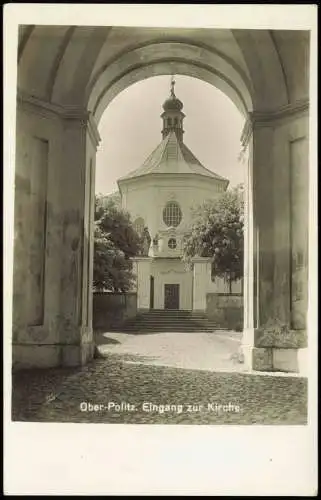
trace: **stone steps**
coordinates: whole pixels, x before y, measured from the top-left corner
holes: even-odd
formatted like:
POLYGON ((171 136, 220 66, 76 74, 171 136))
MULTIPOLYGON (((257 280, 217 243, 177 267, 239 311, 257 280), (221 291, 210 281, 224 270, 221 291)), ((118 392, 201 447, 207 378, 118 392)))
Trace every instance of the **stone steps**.
POLYGON ((146 333, 161 332, 210 332, 219 329, 218 325, 207 317, 205 313, 179 310, 150 310, 152 311, 139 312, 137 316, 126 321, 121 324, 115 325, 109 330, 113 331, 120 330, 126 332, 138 333, 142 332, 146 333))

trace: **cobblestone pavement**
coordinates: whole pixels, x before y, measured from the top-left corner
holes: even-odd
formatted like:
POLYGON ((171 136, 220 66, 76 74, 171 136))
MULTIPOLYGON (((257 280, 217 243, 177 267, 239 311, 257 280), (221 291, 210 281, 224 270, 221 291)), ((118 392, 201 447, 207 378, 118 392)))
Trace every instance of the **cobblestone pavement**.
MULTIPOLYGON (((189 338, 189 348, 194 355, 174 356, 173 352, 178 352, 178 336, 163 335, 163 340, 155 334, 153 340, 143 336, 132 338, 123 334, 109 334, 98 339, 102 357, 81 368, 64 368, 21 371, 13 374, 12 418, 16 421, 53 422, 159 424, 305 424, 307 420, 307 380, 300 377, 271 376, 210 370, 204 366, 211 357, 208 351, 215 346, 221 345, 221 353, 227 354, 229 342, 232 353, 232 339, 226 343, 207 338, 203 343, 206 353, 201 354, 196 341, 184 334, 185 342, 189 338), (203 361, 202 369, 193 369, 197 359, 203 361), (155 352, 163 345, 162 354, 155 352)), ((227 361, 222 369, 227 368, 227 361)))

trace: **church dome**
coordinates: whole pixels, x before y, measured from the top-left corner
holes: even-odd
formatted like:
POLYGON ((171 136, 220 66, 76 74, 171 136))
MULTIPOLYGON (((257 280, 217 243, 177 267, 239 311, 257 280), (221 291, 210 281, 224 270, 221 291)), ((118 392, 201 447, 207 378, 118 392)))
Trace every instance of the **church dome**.
POLYGON ((166 111, 169 111, 174 110, 174 111, 178 110, 178 111, 182 110, 183 106, 183 104, 175 95, 171 95, 164 103, 163 105, 163 109, 166 111))
MULTIPOLYGON (((217 190, 221 191, 226 190, 229 181, 204 167, 184 143, 183 138, 183 119, 186 117, 182 111, 183 104, 176 96, 174 91, 175 81, 172 75, 171 82, 170 96, 165 101, 163 105, 164 111, 161 115, 163 121, 162 140, 141 166, 118 180, 119 186, 128 180, 155 174, 167 175, 187 174, 196 175, 214 179, 217 181, 217 190)), ((175 230, 180 224, 183 217, 181 209, 175 201, 171 201, 166 204, 163 213, 163 221, 170 234, 175 234, 175 230)))
POLYGON ((164 111, 181 111, 183 107, 183 103, 176 97, 174 90, 175 82, 174 77, 172 77, 171 82, 171 86, 170 97, 164 102, 163 107, 164 111))

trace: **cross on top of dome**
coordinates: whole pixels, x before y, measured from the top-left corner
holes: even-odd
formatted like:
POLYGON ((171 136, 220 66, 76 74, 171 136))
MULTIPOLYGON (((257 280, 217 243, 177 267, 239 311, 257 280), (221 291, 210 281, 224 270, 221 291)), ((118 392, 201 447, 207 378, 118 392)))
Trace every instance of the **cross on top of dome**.
POLYGON ((176 83, 174 76, 174 75, 171 77, 170 90, 170 97, 164 102, 163 107, 164 111, 176 110, 180 111, 183 107, 183 103, 176 97, 174 87, 176 83))
POLYGON ((174 87, 176 83, 174 75, 171 78, 171 96, 174 97, 175 97, 175 94, 174 87))

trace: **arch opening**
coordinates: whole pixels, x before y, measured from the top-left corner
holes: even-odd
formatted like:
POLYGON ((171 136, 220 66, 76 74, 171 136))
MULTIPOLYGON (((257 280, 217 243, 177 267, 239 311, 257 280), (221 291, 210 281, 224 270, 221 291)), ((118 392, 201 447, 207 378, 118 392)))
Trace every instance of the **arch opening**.
MULTIPOLYGON (((181 243, 182 239, 180 233, 176 234, 176 230, 180 231, 180 224, 183 220, 187 211, 184 206, 182 213, 175 199, 175 193, 169 192, 165 203, 160 205, 159 214, 162 224, 164 224, 164 235, 158 233, 153 228, 150 232, 153 250, 158 246, 163 248, 171 258, 176 258, 181 249, 181 243), (164 207, 169 205, 167 212, 164 214, 164 207)), ((146 90, 148 84, 159 79, 165 79, 163 75, 149 75, 149 76, 131 84, 122 90, 118 89, 118 92, 108 104, 105 110, 104 117, 108 115, 113 107, 116 107, 118 100, 136 88, 137 92, 133 95, 132 100, 139 107, 139 99, 144 103, 150 101, 146 90), (139 98, 138 92, 140 86, 141 97, 139 98)), ((189 103, 185 96, 182 98, 179 88, 179 78, 186 80, 192 80, 197 82, 200 87, 203 85, 212 93, 221 97, 239 118, 241 124, 237 140, 240 146, 240 134, 244 121, 244 113, 241 113, 233 101, 210 83, 202 80, 202 79, 179 74, 177 77, 177 97, 182 99, 184 103, 187 123, 192 119, 187 109, 189 103)), ((142 125, 150 122, 144 118, 140 110, 135 107, 125 106, 129 103, 129 99, 124 101, 124 108, 121 112, 122 122, 126 116, 133 127, 132 135, 134 136, 133 143, 137 140, 144 140, 145 133, 142 125), (139 127, 135 127, 137 117, 139 117, 139 127)), ((167 96, 166 92, 158 102, 153 96, 153 105, 149 107, 152 108, 156 118, 158 125, 150 124, 148 128, 155 128, 159 135, 155 142, 154 147, 161 139, 161 116, 162 109, 161 105, 167 96)), ((157 274, 153 269, 147 273, 154 277, 153 288, 153 296, 157 306, 157 274)), ((108 140, 112 135, 112 129, 103 133, 101 128, 104 122, 103 116, 100 122, 100 133, 104 142, 104 137, 108 140)), ((219 286, 228 293, 228 284, 222 280, 219 284, 217 282, 211 284, 212 288, 219 286)), ((124 130, 119 125, 118 128, 123 143, 127 144, 128 135, 124 134, 124 130)), ((109 163, 114 166, 116 171, 118 172, 114 159, 106 157, 106 161, 105 166, 109 163)), ((212 190, 217 195, 221 194, 224 190, 221 185, 212 190)), ((110 117, 110 122, 111 126, 115 126, 115 121, 110 117)), ((144 204, 148 204, 148 200, 141 195, 140 198, 144 200, 144 204)), ((233 288, 234 292, 243 286, 241 284, 233 288)), ((144 215, 144 220, 148 226, 148 215, 144 215)), ((141 213, 141 207, 137 207, 134 212, 141 213)), ((166 76, 169 83, 170 73, 166 72, 166 76)), ((215 113, 215 109, 212 105, 210 113, 215 113)), ((193 99, 191 96, 191 100, 197 102, 195 95, 193 99)), ((100 188, 101 184, 100 180, 96 186, 100 188)), ((129 203, 127 198, 125 205, 129 203)), ((190 149, 195 152, 194 147, 190 149)), ((133 166, 137 167, 140 165, 136 164, 133 166)), ((152 145, 148 149, 152 150, 152 145)), ((115 135, 112 139, 116 140, 115 135)), ((127 174, 124 170, 123 175, 127 174)), ((185 288, 182 286, 181 291, 185 288)), ((128 148, 130 151, 130 144, 128 148)), ((243 169, 242 165, 239 166, 243 169)))
POLYGON ((252 100, 249 93, 244 97, 241 90, 231 81, 223 75, 211 68, 202 66, 196 62, 192 63, 180 60, 176 61, 172 59, 167 61, 159 61, 133 69, 120 76, 103 90, 93 103, 91 99, 89 101, 89 110, 93 115, 98 126, 102 116, 110 102, 120 93, 133 84, 152 77, 159 76, 164 76, 173 74, 195 78, 210 84, 225 94, 233 103, 241 114, 246 118, 253 109, 252 100))

